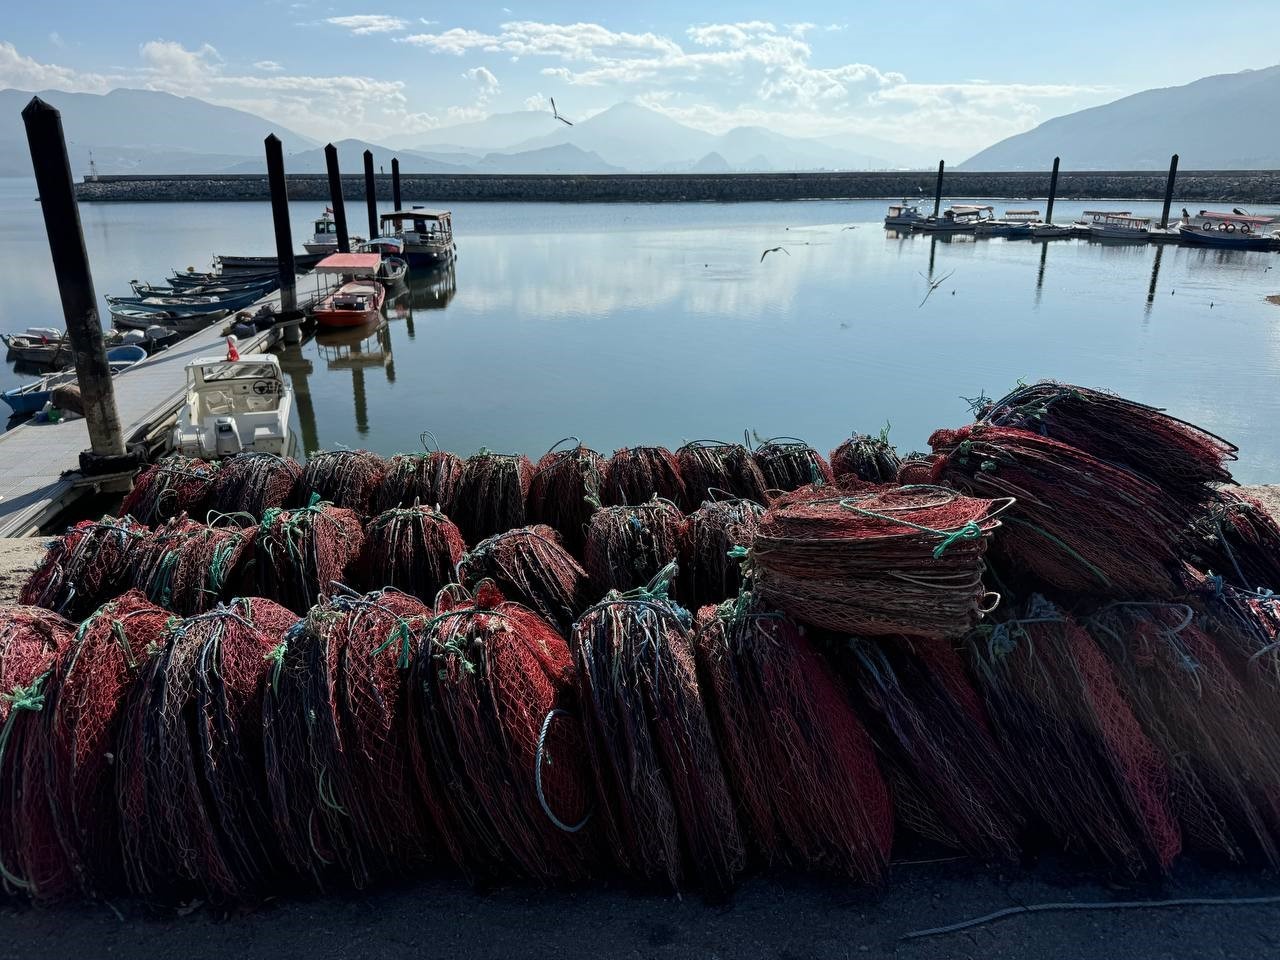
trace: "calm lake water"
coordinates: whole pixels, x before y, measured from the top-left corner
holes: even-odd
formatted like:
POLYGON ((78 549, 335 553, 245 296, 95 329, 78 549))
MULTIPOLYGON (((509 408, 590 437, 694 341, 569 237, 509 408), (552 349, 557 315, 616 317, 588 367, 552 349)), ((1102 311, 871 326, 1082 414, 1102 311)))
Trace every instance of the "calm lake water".
MULTIPOLYGON (((967 422, 966 397, 1000 394, 1020 379, 1051 377, 1115 390, 1201 424, 1241 446, 1240 480, 1280 481, 1280 309, 1264 299, 1280 291, 1276 254, 1052 242, 900 237, 881 228, 884 201, 744 204, 626 205, 453 204, 459 258, 453 273, 418 281, 388 308, 389 323, 379 335, 313 340, 284 355, 298 395, 299 430, 307 449, 345 444, 385 453, 418 448, 423 429, 464 456, 481 447, 539 455, 567 433, 606 453, 623 445, 740 438, 743 431, 803 437, 825 452, 852 431, 875 432, 887 422, 900 449, 923 448, 932 429, 967 422), (952 276, 921 306, 927 286, 921 275, 952 276), (789 251, 760 260, 761 251, 780 243, 789 251)), ((88 204, 81 208, 98 294, 127 293, 129 278, 162 280, 172 267, 206 268, 213 252, 268 254, 274 250, 268 204, 88 204)), ((33 183, 0 180, 0 330, 62 323, 33 183)), ((1158 215, 1158 203, 1059 203, 1054 219, 1068 221, 1087 205, 1158 215)), ((320 204, 293 204, 295 242, 307 237, 320 204)), ((364 205, 348 203, 353 232, 364 232, 364 205)), ((0 379, 5 388, 22 379, 3 364, 0 379)))

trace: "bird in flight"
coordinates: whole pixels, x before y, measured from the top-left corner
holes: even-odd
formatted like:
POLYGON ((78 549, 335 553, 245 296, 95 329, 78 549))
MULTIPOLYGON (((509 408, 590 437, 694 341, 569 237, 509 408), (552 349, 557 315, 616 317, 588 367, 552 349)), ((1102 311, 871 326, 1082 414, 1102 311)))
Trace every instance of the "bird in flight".
POLYGON ((790 256, 789 250, 782 246, 775 246, 775 247, 764 250, 759 261, 762 262, 770 253, 781 252, 789 256, 790 256))
POLYGON ((553 97, 549 99, 552 107, 553 117, 558 120, 569 126, 573 126, 573 123, 559 114, 553 97))
POLYGON ((938 289, 941 285, 953 275, 955 271, 953 270, 935 281, 929 279, 922 274, 918 274, 929 284, 929 288, 918 306, 922 307, 932 293, 938 289))
POLYGON ((849 225, 843 227, 841 232, 849 230, 857 229, 857 225, 849 225))

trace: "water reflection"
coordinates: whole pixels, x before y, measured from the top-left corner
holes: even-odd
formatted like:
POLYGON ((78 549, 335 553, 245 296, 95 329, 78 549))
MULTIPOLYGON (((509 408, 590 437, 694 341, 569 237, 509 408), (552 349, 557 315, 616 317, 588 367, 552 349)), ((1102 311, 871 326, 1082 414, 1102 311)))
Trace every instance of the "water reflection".
POLYGON ((1045 276, 1047 260, 1047 252, 1050 244, 1048 240, 1039 242, 1041 247, 1037 271, 1037 276, 1035 290, 1035 303, 1038 308, 1040 306, 1045 276))
POLYGON ((1164 245, 1159 243, 1156 247, 1152 263, 1152 267, 1144 312, 1144 318, 1149 318, 1154 302, 1161 263, 1164 251, 1164 245))
POLYGON ((317 419, 310 388, 309 376, 314 370, 311 360, 304 355, 302 346, 298 344, 287 344, 278 348, 277 353, 283 370, 289 376, 294 395, 294 403, 299 423, 299 429, 303 442, 303 452, 308 453, 320 449, 317 419))
POLYGON ((319 353, 329 370, 350 370, 356 429, 362 437, 369 433, 368 401, 364 371, 380 366, 384 369, 387 382, 392 385, 395 381, 395 372, 390 331, 387 320, 381 319, 375 323, 348 329, 328 329, 318 332, 315 339, 319 353))

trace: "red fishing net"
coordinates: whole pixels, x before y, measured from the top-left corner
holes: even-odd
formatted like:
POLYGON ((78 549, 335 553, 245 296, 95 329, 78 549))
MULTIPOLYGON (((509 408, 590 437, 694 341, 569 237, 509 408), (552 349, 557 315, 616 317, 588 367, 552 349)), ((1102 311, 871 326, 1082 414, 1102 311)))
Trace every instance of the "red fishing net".
POLYGON ((268 508, 285 506, 291 502, 302 473, 302 467, 295 459, 264 453, 241 453, 221 462, 213 481, 210 504, 212 508, 225 514, 244 513, 257 521, 268 508))
POLYGON ((634 447, 618 449, 610 459, 605 473, 606 481, 603 502, 608 505, 633 505, 647 502, 655 497, 668 500, 682 506, 688 505, 685 486, 676 456, 664 447, 634 447))
POLYGON ((522 455, 502 455, 483 450, 465 460, 462 480, 452 517, 470 544, 510 529, 526 524, 526 504, 534 469, 528 458, 522 455))
POLYGON ((1237 587, 1248 590, 1280 587, 1280 527, 1265 506, 1257 500, 1228 488, 1218 488, 1211 492, 1206 509, 1198 516, 1189 529, 1188 548, 1197 566, 1223 577, 1237 587))
POLYGON ((696 653, 708 708, 749 837, 771 863, 823 869, 867 883, 878 882, 886 869, 893 836, 893 811, 888 789, 879 771, 870 738, 829 669, 800 627, 788 618, 758 608, 744 596, 744 602, 704 608, 699 612, 696 653))
POLYGON ((296 506, 306 505, 318 495, 319 499, 341 508, 349 509, 362 516, 374 514, 374 499, 378 492, 387 468, 387 462, 377 454, 362 450, 340 450, 314 453, 307 460, 294 493, 292 503, 296 506))
POLYGON ((819 452, 799 439, 779 437, 764 441, 753 451, 753 457, 765 480, 768 490, 789 491, 807 484, 830 483, 834 478, 831 468, 819 452))
POLYGON ((364 533, 360 517, 351 510, 339 508, 327 503, 314 503, 307 507, 288 511, 271 508, 264 515, 256 544, 258 592, 302 615, 322 597, 330 595, 334 583, 348 584, 354 581, 363 547, 364 533))
POLYGON ((211 495, 220 467, 200 459, 172 456, 146 468, 135 480, 133 487, 122 503, 120 514, 134 517, 139 523, 154 526, 183 513, 201 517, 211 504, 211 495))
POLYGON ((203 612, 243 591, 254 552, 257 528, 213 527, 189 520, 183 513, 152 531, 133 552, 132 585, 142 590, 153 603, 184 616, 203 612))
POLYGON ((366 524, 360 579, 367 589, 394 588, 430 603, 441 588, 454 580, 454 571, 465 549, 460 531, 444 514, 429 505, 389 508, 366 524))
POLYGON ((852 476, 864 481, 879 483, 893 482, 902 463, 895 448, 888 443, 887 436, 874 437, 860 434, 854 434, 832 450, 830 456, 830 464, 833 475, 837 478, 852 476))
POLYGON ((860 494, 782 501, 763 515, 749 556, 757 583, 764 598, 803 622, 841 632, 863 635, 896 635, 905 633, 934 638, 960 635, 973 626, 996 598, 989 597, 982 583, 987 540, 1000 522, 995 518, 1004 505, 993 500, 970 498, 940 487, 919 486, 882 489, 860 494))
POLYGON ((129 517, 116 518, 105 516, 99 521, 82 521, 51 543, 46 554, 21 591, 20 602, 60 612, 78 621, 122 591, 130 581, 135 549, 149 530, 129 517))
POLYGON ((742 585, 742 561, 735 548, 750 548, 765 507, 750 500, 732 499, 705 502, 688 516, 680 549, 680 597, 694 607, 717 603, 737 595, 742 585))
POLYGON ((767 504, 770 485, 749 450, 741 444, 712 441, 695 441, 680 447, 676 455, 685 488, 687 504, 691 507, 705 500, 728 496, 744 498, 767 504))
POLYGON ((612 589, 627 590, 643 586, 651 580, 667 565, 678 559, 685 522, 680 509, 669 501, 655 499, 637 506, 619 506, 603 508, 592 515, 584 552, 585 567, 598 597, 612 589))
POLYGON ((528 516, 531 523, 547 525, 560 532, 566 547, 575 552, 580 552, 585 541, 586 529, 593 512, 600 504, 607 482, 607 460, 598 453, 578 443, 573 449, 558 451, 554 449, 542 457, 535 468, 528 496, 528 516))
POLYGON ((491 579, 506 596, 528 607, 568 636, 577 617, 592 601, 594 593, 585 570, 563 547, 558 533, 545 524, 515 529, 483 541, 465 555, 459 569, 463 584, 474 589, 482 580, 491 579))
POLYGON ((445 514, 451 513, 456 506, 463 475, 463 461, 454 454, 441 451, 429 451, 422 453, 398 454, 390 458, 374 501, 374 509, 382 512, 396 507, 405 508, 419 503, 435 507, 445 514))

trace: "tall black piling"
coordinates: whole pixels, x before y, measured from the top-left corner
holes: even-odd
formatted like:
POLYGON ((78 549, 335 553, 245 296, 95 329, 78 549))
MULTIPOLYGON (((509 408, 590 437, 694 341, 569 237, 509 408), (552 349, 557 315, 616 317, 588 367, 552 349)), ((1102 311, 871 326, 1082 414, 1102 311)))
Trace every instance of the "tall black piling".
POLYGON ((1053 161, 1047 203, 1045 221, 1046 224, 1052 224, 1053 220, 1053 211, 1058 182, 1059 173, 1060 157, 1055 157, 1053 161))
POLYGON ((269 134, 264 140, 280 286, 282 312, 291 313, 297 310, 296 281, 297 273, 296 269, 289 216, 288 198, 281 141, 273 134, 269 134))
POLYGON ((1176 178, 1179 159, 1178 153, 1171 156, 1163 203, 1161 219, 1159 225, 1160 229, 1167 229, 1170 210, 1176 178))
POLYGON ((933 216, 936 217, 940 215, 940 206, 942 197, 944 176, 945 162, 940 159, 938 167, 935 195, 935 202, 933 210, 933 216))
POLYGON ((346 220, 341 178, 336 147, 331 143, 324 148, 330 193, 331 205, 336 226, 339 252, 346 253, 350 252, 350 244, 346 220))
POLYGON ((373 156, 371 150, 365 150, 363 155, 364 171, 364 181, 369 230, 368 237, 371 240, 379 235, 377 203, 373 156))
POLYGON ((113 386, 79 212, 74 193, 74 185, 59 110, 35 96, 22 112, 68 336, 71 344, 91 447, 88 455, 81 453, 81 467, 85 472, 106 473, 127 470, 126 449, 113 386))
POLYGON ((392 171, 392 181, 393 209, 400 212, 402 203, 401 196, 400 166, 397 158, 393 158, 391 163, 392 171))

